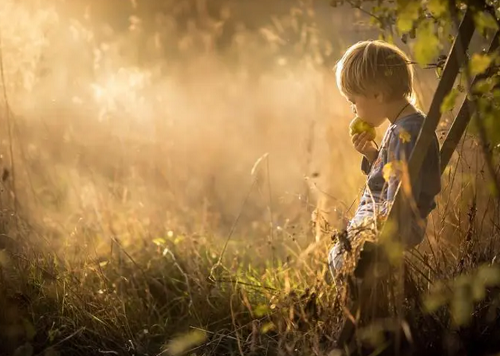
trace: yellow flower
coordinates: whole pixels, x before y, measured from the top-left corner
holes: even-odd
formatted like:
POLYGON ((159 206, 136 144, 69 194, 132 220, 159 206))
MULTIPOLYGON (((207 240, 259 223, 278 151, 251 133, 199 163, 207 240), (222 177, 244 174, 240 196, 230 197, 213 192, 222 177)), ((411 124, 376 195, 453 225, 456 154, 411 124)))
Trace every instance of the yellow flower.
POLYGON ((383 177, 385 181, 389 181, 391 177, 396 177, 400 174, 402 166, 402 162, 400 161, 393 161, 384 165, 383 170, 383 177))
POLYGON ((401 128, 399 131, 399 138, 403 143, 407 143, 411 141, 411 136, 409 132, 401 128))

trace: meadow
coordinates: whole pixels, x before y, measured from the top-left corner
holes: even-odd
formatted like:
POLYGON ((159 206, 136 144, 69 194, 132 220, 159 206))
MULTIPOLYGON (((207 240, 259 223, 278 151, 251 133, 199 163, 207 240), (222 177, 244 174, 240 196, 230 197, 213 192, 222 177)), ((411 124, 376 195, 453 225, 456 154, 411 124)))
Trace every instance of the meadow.
MULTIPOLYGON (((352 147, 347 129, 353 113, 336 86, 332 66, 349 44, 374 33, 361 23, 364 15, 348 6, 333 9, 310 0, 264 6, 261 2, 153 1, 108 2, 90 6, 85 2, 0 0, 1 113, 0 152, 2 175, 0 234, 0 355, 337 355, 334 346, 346 311, 343 297, 331 283, 326 262, 332 231, 320 233, 310 220, 315 208, 324 213, 332 230, 343 226, 352 213, 364 183, 359 156, 352 147), (359 21, 359 31, 346 31, 347 26, 359 21)), ((429 223, 425 242, 406 256, 406 287, 392 313, 401 316, 409 346, 407 354, 491 355, 499 351, 497 258, 500 214, 475 135, 466 135, 443 177, 443 189, 429 223)), ((387 321, 378 319, 360 332, 375 354, 392 350, 384 338, 387 321)), ((426 110, 437 81, 433 73, 418 70, 420 105, 426 110)), ((445 115, 440 130, 445 131, 454 111, 445 115)))

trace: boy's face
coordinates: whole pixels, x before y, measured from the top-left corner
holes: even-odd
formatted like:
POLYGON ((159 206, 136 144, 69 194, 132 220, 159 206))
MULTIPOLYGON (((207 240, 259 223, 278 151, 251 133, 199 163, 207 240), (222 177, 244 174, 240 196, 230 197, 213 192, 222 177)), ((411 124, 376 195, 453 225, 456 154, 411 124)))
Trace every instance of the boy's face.
POLYGON ((386 118, 386 114, 385 112, 382 98, 380 94, 373 95, 349 95, 346 99, 351 103, 351 107, 354 113, 366 122, 370 124, 375 127, 377 127, 383 124, 386 118))

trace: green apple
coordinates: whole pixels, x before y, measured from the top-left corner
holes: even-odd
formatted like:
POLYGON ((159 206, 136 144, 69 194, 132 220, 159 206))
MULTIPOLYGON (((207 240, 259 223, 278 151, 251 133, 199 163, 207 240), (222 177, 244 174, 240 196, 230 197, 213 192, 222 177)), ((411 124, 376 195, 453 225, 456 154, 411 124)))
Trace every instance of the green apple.
POLYGON ((364 132, 368 132, 368 140, 372 141, 373 140, 374 140, 376 136, 376 132, 375 128, 363 120, 359 117, 355 117, 351 122, 349 127, 350 131, 350 136, 352 136, 356 134, 360 134, 364 132))

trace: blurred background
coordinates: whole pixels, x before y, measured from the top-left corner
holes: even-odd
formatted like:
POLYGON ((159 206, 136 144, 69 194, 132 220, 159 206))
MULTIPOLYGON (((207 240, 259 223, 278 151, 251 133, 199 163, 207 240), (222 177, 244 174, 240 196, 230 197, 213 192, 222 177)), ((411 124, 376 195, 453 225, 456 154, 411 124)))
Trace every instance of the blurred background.
MULTIPOLYGON (((2 194, 4 211, 7 216, 15 198, 17 207, 42 234, 49 246, 75 246, 75 251, 104 242, 110 233, 128 245, 134 245, 139 238, 156 238, 168 234, 213 237, 227 234, 238 217, 234 241, 266 241, 279 246, 273 231, 294 226, 303 226, 302 243, 314 241, 315 232, 308 226, 312 210, 319 206, 334 226, 354 212, 350 209, 363 187, 364 178, 360 170, 360 157, 351 146, 347 129, 353 113, 336 88, 333 67, 346 48, 359 40, 379 38, 378 32, 369 26, 369 16, 349 5, 333 8, 327 1, 297 0, 132 0, 82 1, 0 0, 0 35, 2 52, 1 141, 2 165, 10 174, 2 194)), ((417 69, 417 88, 420 105, 426 110, 437 80, 434 73, 417 69)))
MULTIPOLYGON (((242 354, 249 348, 253 355, 282 350, 321 355, 317 350, 332 347, 341 324, 345 294, 330 286, 327 256, 332 237, 310 222, 314 211, 319 212, 333 228, 341 227, 352 215, 366 179, 360 169, 361 158, 351 145, 347 127, 354 115, 335 84, 334 67, 346 49, 356 41, 381 38, 371 15, 348 4, 333 7, 325 0, 0 0, 0 307, 0 354, 58 355, 56 348, 76 355, 103 354, 158 354, 177 333, 207 331, 206 355, 242 354)), ((500 283, 496 270, 473 271, 479 264, 497 261, 500 211, 481 151, 481 143, 470 129, 443 175, 443 188, 428 222, 426 240, 404 258, 409 272, 404 295, 398 291, 399 283, 391 283, 389 295, 403 297, 417 346, 436 348, 436 355, 453 354, 458 346, 497 345, 497 294, 474 310, 474 303, 485 297, 486 279, 491 287, 500 283), (450 301, 451 313, 424 313, 420 297, 436 287, 434 309, 450 301), (474 316, 473 327, 457 330, 451 320, 457 315, 462 321, 474 316), (455 293, 436 281, 451 280, 457 276, 455 293)), ((415 88, 419 107, 427 112, 438 81, 435 70, 416 67, 415 88)), ((441 140, 457 109, 444 114, 438 133, 441 140)), ((412 40, 408 45, 392 34, 395 44, 412 56, 412 40)), ((473 46, 482 47, 485 41, 477 35, 473 46)), ((378 130, 378 141, 384 135, 385 125, 378 130)), ((454 87, 465 86, 462 75, 454 87)), ((444 55, 450 46, 441 39, 444 55)), ((457 89, 458 102, 465 94, 457 89)))

